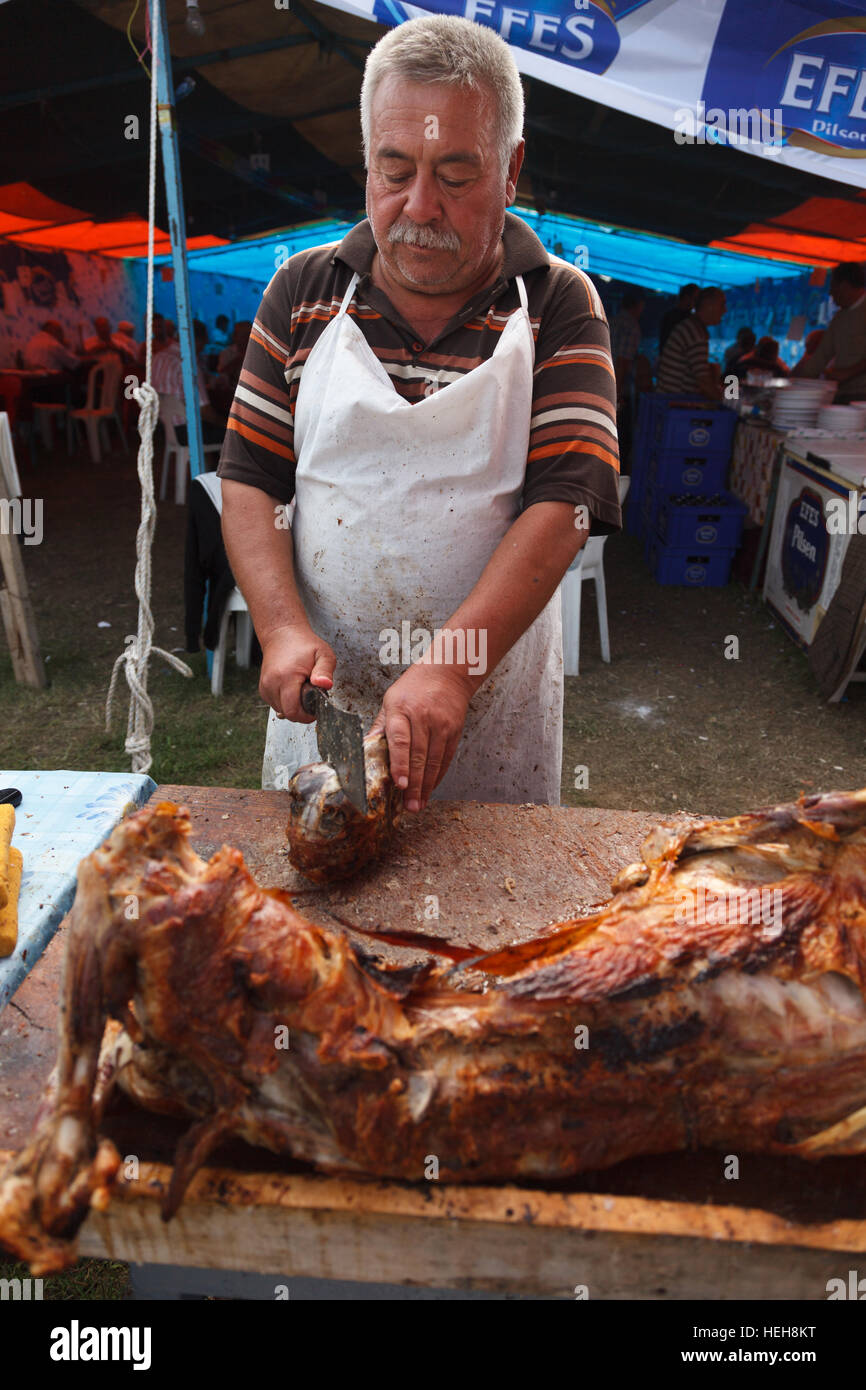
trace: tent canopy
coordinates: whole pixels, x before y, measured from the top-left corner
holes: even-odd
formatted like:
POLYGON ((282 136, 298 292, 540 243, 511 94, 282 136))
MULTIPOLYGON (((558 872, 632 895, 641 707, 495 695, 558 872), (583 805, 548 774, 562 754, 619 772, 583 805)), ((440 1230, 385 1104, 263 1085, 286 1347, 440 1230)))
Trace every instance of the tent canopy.
MULTIPOLYGON (((376 23, 306 0, 291 0, 288 9, 223 0, 199 0, 206 33, 198 38, 185 30, 185 0, 166 0, 176 85, 189 88, 177 107, 190 246, 202 235, 222 242, 326 218, 352 222, 363 214, 363 169, 357 112, 365 54, 385 29, 376 23)), ((755 157, 735 148, 676 144, 669 129, 527 76, 527 151, 518 197, 540 213, 562 213, 620 228, 637 228, 694 244, 815 266, 866 257, 866 198, 849 184, 755 157)), ((17 80, 7 73, 0 97, 0 185, 29 185, 33 198, 0 208, 0 213, 23 222, 0 225, 0 235, 49 234, 45 220, 68 229, 48 244, 129 254, 144 244, 140 219, 146 215, 148 82, 126 36, 131 0, 10 0, 0 7, 0 44, 16 55, 17 80), (128 136, 128 117, 139 119, 138 138, 128 136), (55 219, 46 213, 46 201, 64 205, 55 219)), ((138 48, 145 42, 142 4, 131 28, 138 48)), ((160 227, 167 226, 164 206, 157 211, 160 227)))

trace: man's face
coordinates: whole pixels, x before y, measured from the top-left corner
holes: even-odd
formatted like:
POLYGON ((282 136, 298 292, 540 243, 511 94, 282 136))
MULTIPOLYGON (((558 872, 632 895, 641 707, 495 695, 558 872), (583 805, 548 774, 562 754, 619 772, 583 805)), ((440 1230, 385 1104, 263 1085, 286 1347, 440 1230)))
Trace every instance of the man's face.
POLYGON ((854 286, 841 279, 832 278, 831 283, 831 296, 837 307, 846 308, 855 302, 861 292, 854 286))
POLYGON ((506 206, 514 200, 524 144, 516 150, 506 174, 502 175, 495 138, 495 107, 491 96, 456 86, 414 83, 392 76, 380 83, 371 107, 370 160, 367 183, 367 209, 380 257, 388 277, 404 290, 431 295, 450 295, 469 287, 494 264, 503 226, 506 206))
POLYGON ((718 325, 724 316, 726 311, 726 301, 725 297, 722 293, 710 300, 704 311, 703 317, 708 325, 718 325))

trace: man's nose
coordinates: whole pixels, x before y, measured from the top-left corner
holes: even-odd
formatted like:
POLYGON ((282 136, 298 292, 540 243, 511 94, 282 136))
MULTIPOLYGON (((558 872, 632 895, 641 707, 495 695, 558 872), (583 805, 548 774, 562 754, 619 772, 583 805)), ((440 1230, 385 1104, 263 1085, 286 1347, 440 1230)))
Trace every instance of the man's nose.
POLYGON ((441 201, 440 192, 436 178, 432 170, 419 169, 410 183, 403 211, 405 215, 419 226, 434 221, 441 213, 441 201))

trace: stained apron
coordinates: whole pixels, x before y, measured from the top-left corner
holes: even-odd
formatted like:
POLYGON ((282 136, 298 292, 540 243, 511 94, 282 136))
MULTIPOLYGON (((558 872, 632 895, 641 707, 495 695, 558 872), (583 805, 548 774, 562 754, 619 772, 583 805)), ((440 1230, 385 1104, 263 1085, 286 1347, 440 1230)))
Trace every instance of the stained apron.
MULTIPOLYGON (((337 315, 320 335, 304 366, 295 408, 296 491, 291 518, 297 588, 313 630, 331 645, 338 659, 332 693, 335 704, 359 714, 369 728, 386 692, 410 662, 413 640, 440 629, 471 592, 497 546, 519 514, 527 459, 533 387, 534 345, 523 279, 516 277, 521 307, 511 315, 490 358, 443 387, 433 373, 423 401, 405 402, 347 310, 359 277, 354 275, 337 315)), ((458 750, 433 796, 446 799, 560 804, 563 681, 560 589, 472 697, 458 750)), ((296 768, 319 758, 314 727, 278 718, 271 710, 263 767, 262 787, 281 787, 296 768)))

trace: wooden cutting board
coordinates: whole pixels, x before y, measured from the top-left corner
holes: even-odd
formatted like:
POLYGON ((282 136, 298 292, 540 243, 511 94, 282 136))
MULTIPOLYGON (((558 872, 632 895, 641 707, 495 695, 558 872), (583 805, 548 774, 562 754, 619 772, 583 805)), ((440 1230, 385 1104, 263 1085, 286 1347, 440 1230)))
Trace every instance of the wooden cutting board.
MULTIPOLYGON (((378 1282, 402 1282, 572 1298, 584 1286, 590 1298, 826 1298, 827 1279, 847 1276, 866 1247, 866 1162, 840 1158, 816 1163, 741 1155, 739 1179, 725 1178, 725 1155, 707 1152, 638 1159, 552 1187, 467 1187, 369 1182, 319 1176, 285 1159, 235 1143, 219 1151, 195 1180, 178 1216, 167 1227, 159 1220, 158 1199, 170 1176, 171 1156, 182 1126, 136 1109, 122 1099, 105 1123, 121 1152, 138 1162, 138 1177, 122 1182, 107 1213, 91 1215, 82 1232, 81 1253, 146 1262, 378 1282)), ((418 931, 488 948, 533 935, 555 921, 584 913, 609 896, 609 883, 621 867, 639 857, 640 842, 659 816, 588 809, 436 803, 407 822, 387 862, 340 889, 313 887, 291 870, 284 848, 285 793, 164 786, 153 795, 189 806, 197 851, 206 856, 224 842, 239 847, 260 883, 290 889, 303 913, 321 924, 418 931), (438 902, 439 921, 425 915, 432 897, 438 902)), ((54 1057, 63 927, 0 1019, 0 1148, 10 1153, 23 1145, 54 1057)), ((366 949, 396 959, 421 954, 356 936, 366 949)))

